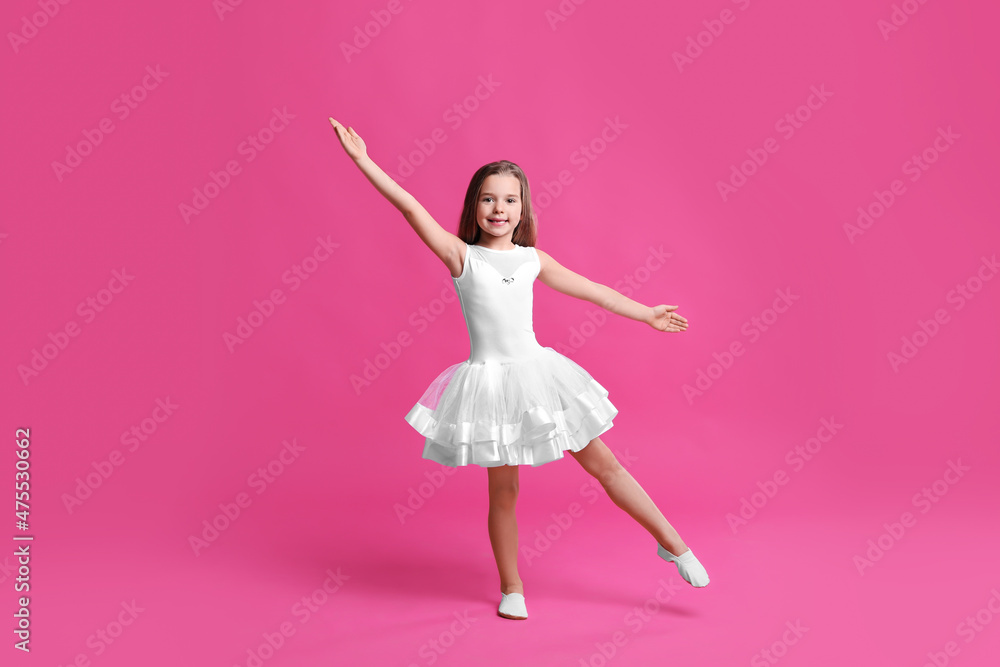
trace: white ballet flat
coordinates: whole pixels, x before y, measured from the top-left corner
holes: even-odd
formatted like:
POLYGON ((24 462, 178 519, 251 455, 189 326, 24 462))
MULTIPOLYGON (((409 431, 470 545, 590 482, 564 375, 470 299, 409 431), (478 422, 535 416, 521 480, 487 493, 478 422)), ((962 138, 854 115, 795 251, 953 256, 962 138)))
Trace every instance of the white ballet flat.
POLYGON ((499 606, 498 613, 500 616, 511 619, 522 620, 527 618, 527 611, 523 594, 518 593, 502 594, 502 600, 499 606))
POLYGON ((710 581, 707 572, 703 566, 694 555, 692 550, 689 550, 679 556, 675 556, 661 545, 658 542, 658 555, 666 561, 676 563, 680 574, 688 583, 695 587, 703 587, 708 585, 710 581))

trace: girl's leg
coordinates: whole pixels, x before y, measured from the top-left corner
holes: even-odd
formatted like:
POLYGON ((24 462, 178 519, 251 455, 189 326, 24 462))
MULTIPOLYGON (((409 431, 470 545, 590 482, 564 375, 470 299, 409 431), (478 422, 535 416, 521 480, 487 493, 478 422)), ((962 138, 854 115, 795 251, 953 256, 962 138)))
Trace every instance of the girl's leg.
POLYGON ((498 568, 502 594, 523 593, 523 585, 517 570, 518 536, 515 511, 518 492, 518 466, 502 466, 488 467, 489 491, 489 503, 488 526, 490 540, 498 568))
POLYGON ((579 452, 570 452, 589 474, 598 479, 613 502, 631 516, 656 538, 657 542, 678 557, 689 550, 677 532, 666 519, 647 494, 633 477, 620 463, 603 441, 598 436, 579 452))

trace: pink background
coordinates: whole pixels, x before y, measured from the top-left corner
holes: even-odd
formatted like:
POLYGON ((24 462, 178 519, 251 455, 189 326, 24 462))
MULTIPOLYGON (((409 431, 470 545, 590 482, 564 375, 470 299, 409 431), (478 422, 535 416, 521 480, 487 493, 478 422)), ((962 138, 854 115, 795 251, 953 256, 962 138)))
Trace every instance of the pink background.
POLYGON ((877 2, 498 3, 242 3, 221 14, 214 3, 15 2, 4 3, 2 282, 2 420, 7 439, 0 488, 13 492, 16 428, 30 427, 30 530, 18 531, 12 511, 3 517, 0 588, 5 619, 3 663, 126 665, 651 665, 988 665, 1000 651, 998 540, 998 342, 1000 283, 988 261, 998 256, 996 10, 989 3, 877 2), (377 164, 397 176, 403 156, 416 166, 400 183, 453 232, 469 178, 482 163, 508 158, 526 169, 539 211, 539 247, 594 281, 623 288, 644 304, 678 304, 691 329, 669 336, 620 317, 592 326, 597 307, 537 286, 535 328, 539 342, 565 352, 606 386, 621 414, 604 437, 707 567, 713 584, 694 590, 655 554, 655 540, 594 489, 573 457, 522 471, 519 522, 529 620, 517 624, 495 616, 500 589, 486 530, 486 471, 445 468, 420 458, 424 441, 402 419, 439 370, 468 357, 468 337, 447 271, 345 156, 326 118, 331 115, 360 132, 377 164), (30 565, 31 654, 13 649, 17 535, 34 535, 30 565), (226 345, 257 302, 265 312, 245 340, 226 345), (196 553, 189 540, 214 519, 223 529, 196 553), (859 208, 892 203, 853 237, 859 208), (745 163, 746 179, 724 197, 718 187, 745 163), (781 289, 798 297, 781 314, 769 311, 781 289), (684 396, 702 372, 713 377, 700 396, 684 396), (786 454, 811 444, 815 453, 801 465, 786 454), (183 215, 214 180, 198 214, 183 215), (670 256, 650 272, 651 247, 670 256), (86 154, 63 171, 70 148, 86 154))

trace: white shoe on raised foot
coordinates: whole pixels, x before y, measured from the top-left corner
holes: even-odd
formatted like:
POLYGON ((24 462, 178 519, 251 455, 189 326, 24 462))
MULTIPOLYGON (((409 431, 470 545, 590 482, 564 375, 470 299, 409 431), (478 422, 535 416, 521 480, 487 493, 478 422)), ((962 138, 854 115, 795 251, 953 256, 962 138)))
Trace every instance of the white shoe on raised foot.
POLYGON ((710 581, 707 572, 703 566, 694 555, 692 550, 689 550, 679 556, 675 556, 661 545, 658 542, 658 555, 666 561, 676 563, 680 574, 688 583, 695 587, 703 587, 708 585, 710 581))
POLYGON ((500 616, 511 619, 522 620, 527 618, 527 611, 523 594, 518 593, 502 594, 502 600, 499 606, 498 613, 500 616))

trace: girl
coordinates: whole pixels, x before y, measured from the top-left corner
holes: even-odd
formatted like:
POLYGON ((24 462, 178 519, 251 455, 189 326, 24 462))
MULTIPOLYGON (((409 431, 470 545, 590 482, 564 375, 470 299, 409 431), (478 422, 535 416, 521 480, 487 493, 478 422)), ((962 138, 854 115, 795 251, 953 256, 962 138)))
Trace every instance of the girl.
POLYGON ((518 165, 504 160, 482 166, 473 176, 466 194, 457 236, 443 229, 410 194, 373 162, 360 135, 329 118, 343 148, 375 188, 398 209, 423 241, 451 272, 470 336, 471 358, 447 368, 431 384, 405 418, 425 439, 423 457, 448 466, 478 465, 487 468, 489 492, 488 530, 499 573, 501 592, 498 614, 508 619, 527 619, 523 585, 517 569, 518 539, 515 513, 519 465, 538 466, 563 457, 566 450, 601 484, 613 502, 656 538, 660 558, 676 563, 680 576, 697 588, 710 582, 703 566, 637 482, 598 436, 610 428, 617 409, 608 401, 608 392, 574 361, 537 342, 532 328, 532 285, 535 278, 554 289, 665 332, 686 331, 688 322, 670 305, 645 306, 569 270, 535 247, 536 219, 531 206, 528 181, 518 165))

